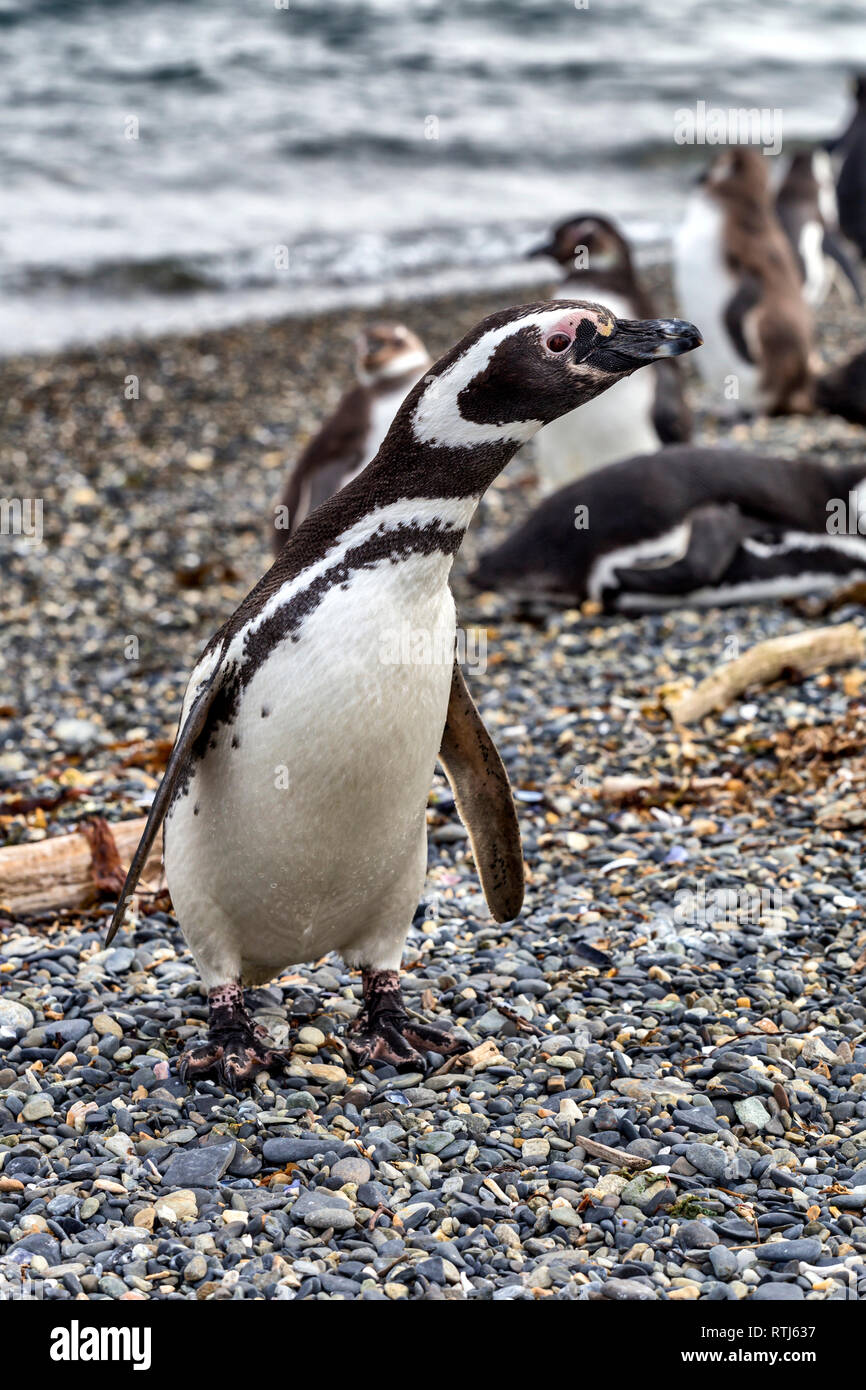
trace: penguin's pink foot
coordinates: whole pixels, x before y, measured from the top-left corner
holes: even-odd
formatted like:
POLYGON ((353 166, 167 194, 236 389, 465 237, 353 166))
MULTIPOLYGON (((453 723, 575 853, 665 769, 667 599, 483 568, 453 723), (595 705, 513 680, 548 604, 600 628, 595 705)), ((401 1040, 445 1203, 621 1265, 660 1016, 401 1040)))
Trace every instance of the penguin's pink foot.
POLYGON ((187 1048, 178 1060, 177 1068, 180 1079, 185 1082, 194 1082, 199 1079, 211 1079, 233 1091, 249 1086, 259 1072, 282 1069, 288 1063, 288 1055, 266 1045, 263 1032, 254 1026, 245 1005, 241 985, 233 983, 211 991, 209 998, 210 1019, 206 1042, 198 1046, 187 1048))
POLYGON ((466 1049, 467 1044, 452 1032, 410 1018, 403 1003, 398 971, 375 971, 364 969, 362 974, 364 1003, 362 1012, 351 1026, 345 1041, 360 1067, 374 1061, 381 1061, 402 1069, 425 1068, 423 1053, 431 1051, 444 1055, 452 1055, 466 1049))

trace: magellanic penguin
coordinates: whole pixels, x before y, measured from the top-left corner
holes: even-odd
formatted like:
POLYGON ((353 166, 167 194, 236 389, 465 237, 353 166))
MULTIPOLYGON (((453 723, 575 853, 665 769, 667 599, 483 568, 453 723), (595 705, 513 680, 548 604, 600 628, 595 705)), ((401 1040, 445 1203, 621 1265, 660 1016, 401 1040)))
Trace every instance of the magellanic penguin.
POLYGON ((616 463, 548 497, 506 541, 482 557, 470 579, 476 587, 573 603, 594 598, 615 611, 646 611, 679 606, 713 606, 832 592, 841 582, 866 572, 866 464, 833 466, 819 460, 770 457, 727 447, 670 446, 662 451, 616 463))
POLYGON ((674 271, 680 309, 700 324, 706 343, 696 362, 718 414, 769 414, 808 413, 812 407, 812 315, 804 300, 794 254, 774 212, 765 157, 751 147, 731 147, 720 152, 709 167, 688 206, 685 219, 675 238, 674 271))
POLYGON ((814 308, 823 303, 832 285, 836 284, 843 298, 863 303, 859 274, 845 248, 839 230, 838 213, 831 160, 825 148, 795 152, 776 197, 776 213, 795 253, 806 302, 814 308))
POLYGON ((359 473, 375 457, 399 407, 409 391, 432 364, 422 341, 403 324, 384 322, 372 325, 359 336, 356 346, 356 385, 344 394, 331 417, 307 445, 287 479, 281 499, 273 514, 273 550, 276 555, 309 513, 359 473))
MULTIPOLYGON (((691 438, 692 418, 684 394, 682 374, 675 359, 663 359, 646 372, 625 379, 582 409, 579 418, 568 414, 544 428, 535 439, 534 454, 543 488, 549 492, 627 454, 660 448, 664 443, 685 442, 691 438)), ((604 304, 618 317, 645 319, 656 317, 656 310, 635 269, 629 244, 620 230, 605 217, 587 214, 572 217, 555 228, 549 241, 534 248, 528 256, 550 255, 563 269, 565 276, 555 292, 557 298, 584 297, 604 304)))
POLYGON ((837 195, 840 224, 843 233, 858 249, 862 257, 866 258, 866 73, 861 73, 854 80, 855 110, 847 130, 831 147, 834 154, 841 162, 837 183, 837 195))
POLYGON ((564 301, 529 304, 492 314, 458 343, 407 396, 373 463, 308 517, 283 548, 275 563, 210 642, 189 679, 176 741, 113 917, 109 939, 115 934, 163 818, 166 877, 177 916, 210 997, 208 1040, 181 1058, 182 1076, 212 1074, 237 1084, 280 1060, 255 1033, 244 1005, 242 984, 264 982, 291 965, 335 951, 362 970, 363 1008, 350 1041, 358 1057, 417 1067, 423 1048, 442 1053, 460 1049, 454 1037, 408 1014, 401 997, 398 966, 426 873, 426 805, 437 757, 445 770, 467 828, 485 896, 497 921, 512 920, 522 908, 523 876, 520 838, 507 775, 453 660, 456 620, 448 573, 479 499, 519 447, 547 423, 649 362, 699 346, 698 330, 679 321, 619 321, 601 305, 564 301), (424 635, 423 649, 444 660, 394 660, 394 634, 406 629, 424 635))

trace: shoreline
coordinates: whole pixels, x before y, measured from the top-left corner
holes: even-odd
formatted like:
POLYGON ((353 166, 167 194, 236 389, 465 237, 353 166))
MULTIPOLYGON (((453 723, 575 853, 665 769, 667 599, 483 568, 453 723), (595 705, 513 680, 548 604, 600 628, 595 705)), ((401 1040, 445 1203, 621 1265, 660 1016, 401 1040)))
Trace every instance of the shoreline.
MULTIPOLYGON (((416 304, 503 297, 503 303, 519 303, 513 295, 538 296, 556 275, 553 264, 541 257, 470 267, 450 266, 428 274, 404 275, 395 280, 318 288, 303 285, 293 299, 276 284, 247 291, 180 296, 176 301, 155 298, 143 303, 141 318, 122 330, 94 331, 66 341, 6 349, 0 344, 0 363, 94 351, 108 351, 133 342, 139 344, 197 337, 209 333, 289 322, 309 322, 349 312, 377 316, 416 304), (192 316, 190 322, 166 323, 174 311, 182 321, 192 316), (197 304, 200 320, 195 319, 197 304)), ((633 249, 639 272, 652 279, 669 278, 670 240, 653 236, 633 249)), ((49 307, 53 313, 68 307, 69 315, 86 323, 86 298, 79 296, 49 307)), ((30 312, 38 318, 38 304, 30 312)))

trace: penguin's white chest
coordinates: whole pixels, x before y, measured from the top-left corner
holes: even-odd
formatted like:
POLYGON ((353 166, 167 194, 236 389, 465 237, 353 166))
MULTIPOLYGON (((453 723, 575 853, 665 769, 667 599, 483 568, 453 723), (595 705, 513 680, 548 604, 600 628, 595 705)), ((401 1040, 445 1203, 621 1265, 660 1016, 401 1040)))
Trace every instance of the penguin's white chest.
POLYGON ((723 261, 723 212, 715 200, 699 191, 690 200, 684 221, 675 237, 674 250, 675 289, 681 313, 697 326, 703 337, 703 345, 693 359, 710 393, 713 407, 725 413, 736 413, 737 409, 751 409, 754 405, 757 374, 754 367, 739 355, 725 323, 725 312, 736 290, 736 281, 723 261))
MULTIPOLYGON (((534 451, 543 491, 550 492, 608 464, 633 455, 656 451, 661 444, 652 420, 656 385, 654 372, 640 371, 617 382, 606 391, 574 411, 546 425, 535 438, 534 451)), ((618 318, 635 318, 635 308, 627 300, 606 290, 593 291, 592 287, 581 284, 580 297, 601 302, 618 318)))
POLYGON ((398 956, 423 884, 426 865, 426 804, 447 712, 454 648, 455 610, 447 579, 450 559, 438 552, 393 562, 387 558, 351 574, 344 588, 335 583, 303 622, 294 641, 289 637, 272 648, 241 693, 234 719, 216 730, 216 744, 197 765, 187 792, 172 808, 165 835, 166 872, 177 915, 207 985, 241 975, 249 981, 265 980, 289 965, 338 949, 352 956, 353 943, 381 946, 382 957, 398 956))
POLYGON ((805 281, 803 287, 803 295, 807 303, 813 307, 819 307, 824 301, 829 291, 832 263, 825 258, 823 247, 824 229, 819 221, 811 221, 804 224, 800 231, 799 240, 799 252, 805 268, 805 281))

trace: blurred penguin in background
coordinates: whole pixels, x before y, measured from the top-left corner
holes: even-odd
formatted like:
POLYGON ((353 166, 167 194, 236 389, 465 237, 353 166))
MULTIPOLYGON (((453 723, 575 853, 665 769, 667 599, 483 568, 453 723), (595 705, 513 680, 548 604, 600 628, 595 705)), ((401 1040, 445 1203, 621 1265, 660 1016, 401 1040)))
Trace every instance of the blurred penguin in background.
POLYGON ((804 299, 796 257, 774 211, 766 157, 751 147, 739 146, 722 149, 702 176, 675 240, 674 269, 679 308, 699 325, 705 344, 694 362, 711 394, 713 408, 721 415, 810 413, 814 404, 811 361, 812 315, 804 299))
POLYGON ((858 249, 861 256, 866 258, 866 73, 860 73, 854 79, 855 110, 847 130, 831 146, 832 151, 840 161, 837 189, 840 226, 843 233, 858 249))
POLYGON ((804 299, 813 308, 822 305, 834 282, 847 302, 863 302, 859 273, 843 244, 839 228, 838 208, 831 159, 825 148, 816 148, 795 153, 776 197, 776 212, 795 253, 802 280, 804 299))
POLYGON ((281 500, 274 512, 272 540, 275 556, 308 514, 352 479, 375 457, 401 403, 432 362, 422 341, 403 324, 386 322, 371 325, 358 337, 356 371, 357 384, 343 395, 334 412, 308 444, 288 476, 281 500))
MULTIPOLYGON (((579 420, 573 412, 549 424, 535 438, 535 457, 543 488, 548 492, 629 454, 651 452, 669 443, 686 442, 691 438, 692 417, 684 396, 682 372, 675 358, 659 360, 649 370, 623 380, 581 408, 579 420)), ((604 305, 618 318, 643 320, 657 317, 657 310, 635 271, 631 249, 624 235, 608 218, 587 214, 572 217, 555 228, 549 240, 529 251, 529 256, 549 255, 563 269, 564 277, 552 292, 554 298, 580 299, 604 305)))

